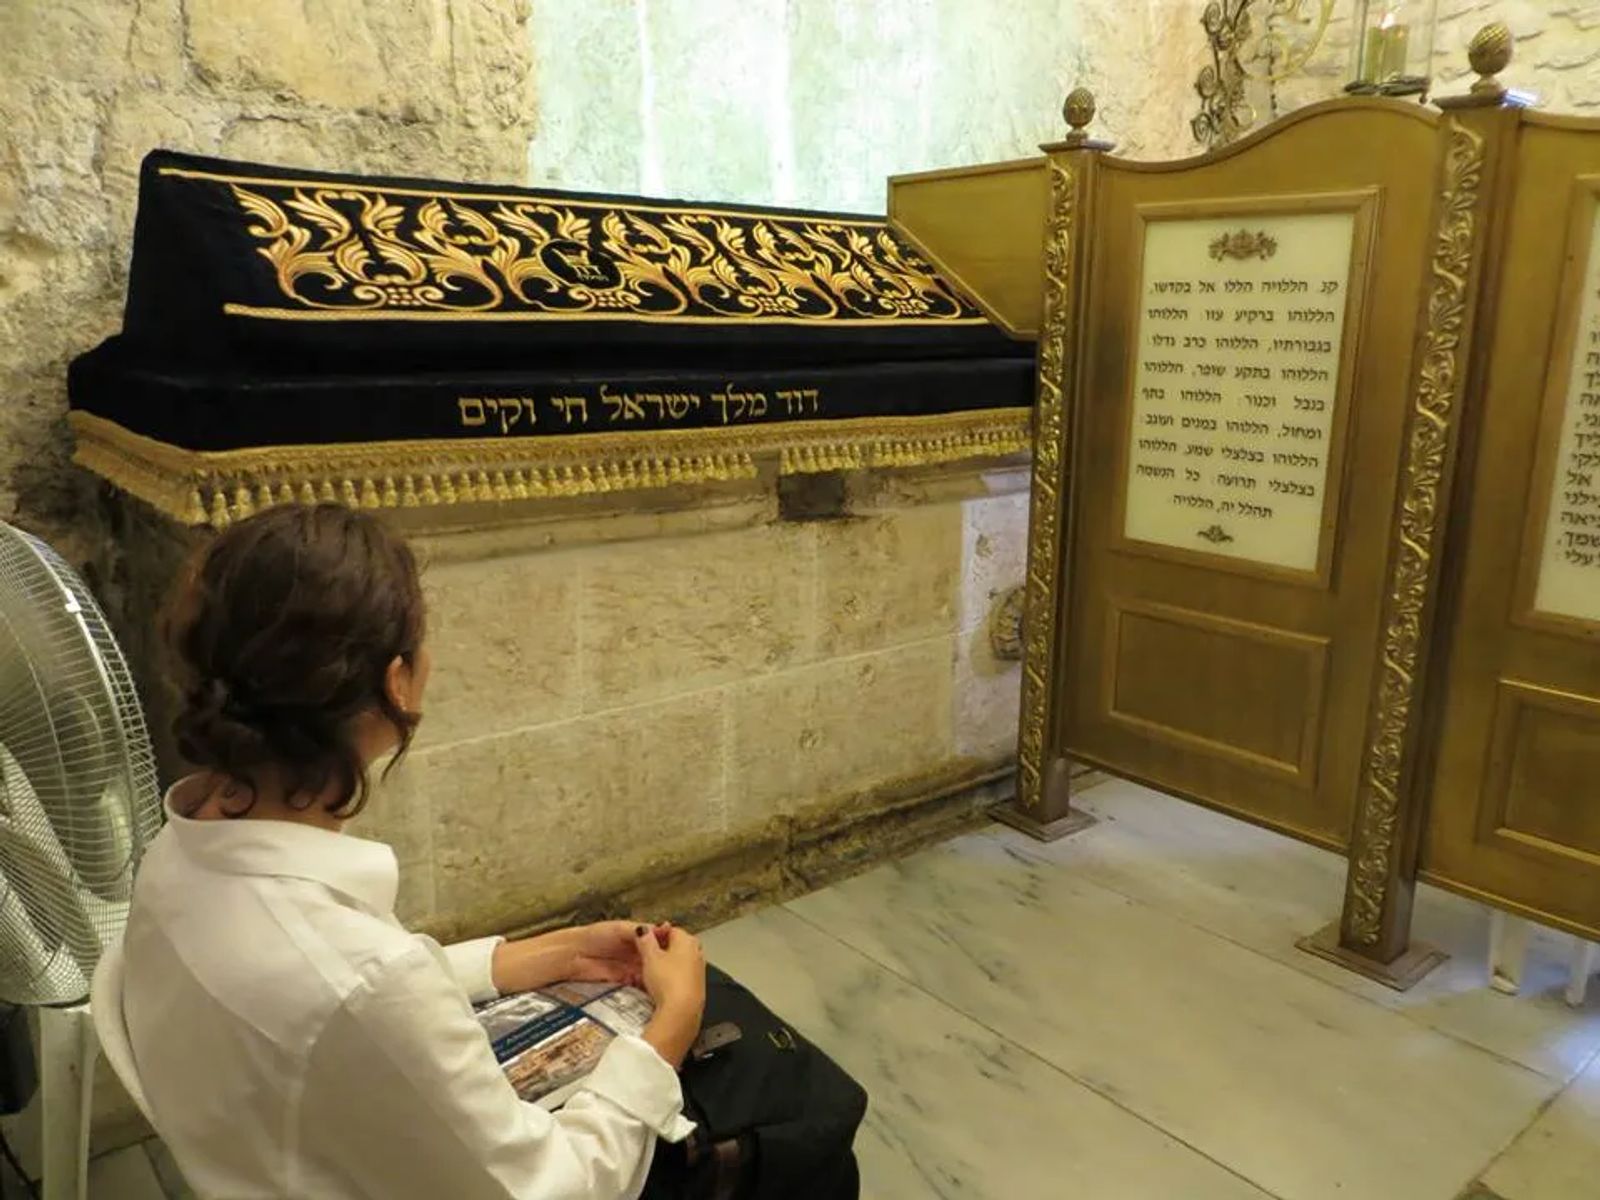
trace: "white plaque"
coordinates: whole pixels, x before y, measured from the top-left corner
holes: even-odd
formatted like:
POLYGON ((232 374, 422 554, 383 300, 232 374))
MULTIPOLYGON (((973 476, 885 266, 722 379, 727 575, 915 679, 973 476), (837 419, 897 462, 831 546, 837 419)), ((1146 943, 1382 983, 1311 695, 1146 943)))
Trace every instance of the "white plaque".
POLYGON ((1600 203, 1591 202, 1595 208, 1572 355, 1568 370, 1557 455, 1553 470, 1535 604, 1537 611, 1600 622, 1600 203))
POLYGON ((1125 536, 1132 540, 1314 572, 1319 564, 1324 507, 1333 442, 1356 215, 1345 211, 1153 220, 1146 224, 1125 505, 1125 536))

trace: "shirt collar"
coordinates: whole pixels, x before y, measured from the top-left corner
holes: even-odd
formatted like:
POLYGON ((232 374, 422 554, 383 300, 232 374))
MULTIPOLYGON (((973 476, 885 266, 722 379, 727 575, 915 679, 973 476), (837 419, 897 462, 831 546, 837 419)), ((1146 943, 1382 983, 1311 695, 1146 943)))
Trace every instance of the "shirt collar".
POLYGON ((398 865, 392 849, 383 843, 291 821, 262 818, 212 819, 198 820, 181 815, 173 800, 202 777, 190 776, 175 783, 166 793, 165 804, 168 826, 185 855, 203 867, 224 874, 303 879, 322 884, 380 915, 392 914, 398 889, 398 865))

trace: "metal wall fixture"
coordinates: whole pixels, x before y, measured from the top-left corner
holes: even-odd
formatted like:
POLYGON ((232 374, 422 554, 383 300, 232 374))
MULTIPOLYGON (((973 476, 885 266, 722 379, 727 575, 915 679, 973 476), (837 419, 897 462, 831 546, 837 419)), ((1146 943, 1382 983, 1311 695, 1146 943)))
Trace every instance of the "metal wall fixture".
POLYGON ((1201 111, 1190 123, 1195 137, 1206 149, 1216 149, 1233 141, 1254 124, 1257 114, 1248 96, 1250 82, 1272 83, 1297 73, 1323 43, 1338 0, 1213 0, 1205 9, 1202 19, 1213 61, 1201 71, 1195 86, 1201 101, 1201 111))

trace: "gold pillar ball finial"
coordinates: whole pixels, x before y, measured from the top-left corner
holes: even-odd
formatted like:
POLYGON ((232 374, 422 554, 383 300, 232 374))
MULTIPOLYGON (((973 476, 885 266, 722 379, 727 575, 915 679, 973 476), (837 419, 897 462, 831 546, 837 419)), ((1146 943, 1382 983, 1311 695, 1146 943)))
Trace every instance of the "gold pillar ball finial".
POLYGON ((1485 26, 1474 36, 1469 45, 1469 62, 1473 69, 1486 81, 1504 71, 1511 62, 1513 51, 1513 35, 1508 25, 1500 20, 1485 26))
POLYGON ((1097 106, 1094 94, 1087 88, 1081 86, 1073 89, 1066 99, 1063 110, 1064 117, 1073 132, 1081 134, 1094 118, 1097 106))

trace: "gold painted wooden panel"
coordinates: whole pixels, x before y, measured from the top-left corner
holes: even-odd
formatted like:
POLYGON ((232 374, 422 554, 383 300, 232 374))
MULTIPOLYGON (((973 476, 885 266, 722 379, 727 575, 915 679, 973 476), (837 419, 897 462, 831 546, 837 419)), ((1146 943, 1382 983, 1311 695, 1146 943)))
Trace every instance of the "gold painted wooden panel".
POLYGON ((1516 680, 1500 680, 1480 817, 1480 833, 1546 856, 1574 858, 1585 864, 1600 866, 1600 726, 1600 698, 1552 690, 1516 680))
POLYGON ((1554 471, 1568 407, 1573 354, 1587 353, 1576 325, 1596 200, 1592 180, 1600 174, 1600 122, 1528 115, 1517 134, 1513 191, 1505 198, 1504 230, 1480 335, 1488 349, 1480 394, 1469 399, 1457 505, 1443 580, 1439 700, 1428 714, 1425 771, 1430 806, 1421 859, 1424 878, 1573 930, 1600 932, 1600 625, 1534 609, 1555 485, 1554 471))
MULTIPOLYGON (((1080 366, 1075 455, 1076 528, 1064 659, 1056 670, 1067 696, 1057 743, 1067 755, 1322 845, 1343 848, 1349 839, 1377 648, 1403 437, 1433 225, 1441 142, 1437 114, 1392 102, 1359 101, 1309 108, 1218 154, 1168 165, 1105 161, 1094 200, 1084 359, 1080 366), (1182 213, 1186 206, 1198 215, 1227 210, 1248 230, 1250 212, 1355 211, 1359 220, 1350 283, 1364 290, 1346 318, 1340 362, 1338 445, 1329 446, 1328 504, 1314 571, 1293 571, 1164 549, 1159 555, 1124 537, 1123 499, 1141 295, 1142 213, 1182 213), (1116 609, 1165 605, 1208 614, 1216 621, 1263 631, 1282 645, 1324 647, 1325 661, 1314 688, 1307 684, 1308 657, 1253 660, 1234 645, 1235 681, 1222 680, 1220 649, 1200 649, 1201 664, 1167 663, 1171 692, 1159 712, 1168 729, 1211 730, 1211 738, 1178 738, 1114 709, 1103 681, 1129 670, 1106 635, 1116 609), (1220 695, 1246 711, 1226 718, 1211 711, 1220 695)), ((1163 665, 1153 657, 1140 668, 1140 688, 1153 689, 1163 665)))
POLYGON ((888 215, 891 225, 1006 332, 1016 338, 1037 338, 1042 308, 1042 262, 1048 202, 1048 183, 1044 157, 891 177, 889 184, 888 215))
POLYGON ((1106 702, 1111 717, 1154 736, 1265 771, 1301 778, 1314 771, 1328 646, 1328 639, 1291 634, 1272 627, 1221 619, 1211 615, 1167 605, 1134 604, 1114 607, 1106 702), (1194 696, 1206 696, 1206 705, 1193 704, 1194 696))

